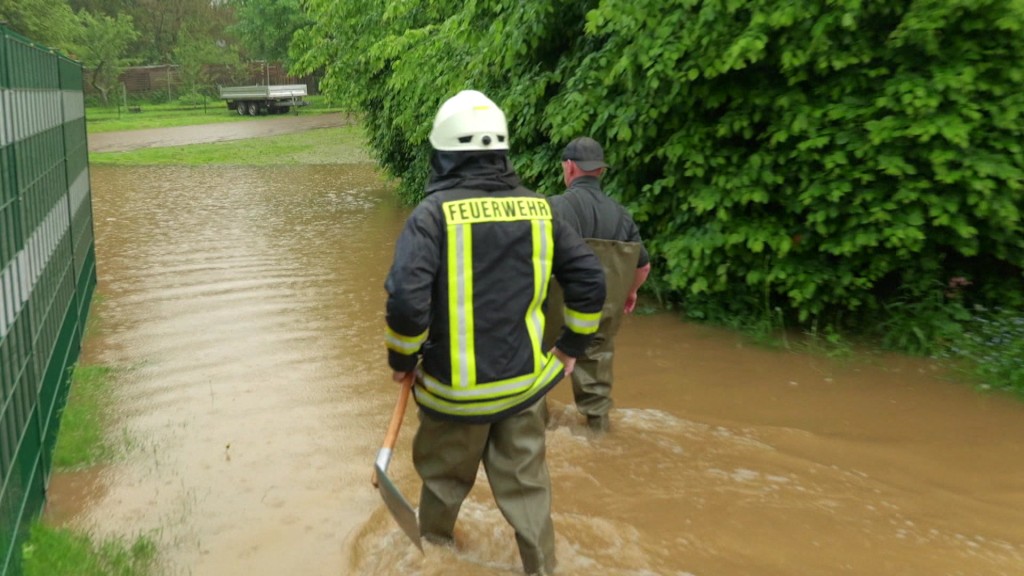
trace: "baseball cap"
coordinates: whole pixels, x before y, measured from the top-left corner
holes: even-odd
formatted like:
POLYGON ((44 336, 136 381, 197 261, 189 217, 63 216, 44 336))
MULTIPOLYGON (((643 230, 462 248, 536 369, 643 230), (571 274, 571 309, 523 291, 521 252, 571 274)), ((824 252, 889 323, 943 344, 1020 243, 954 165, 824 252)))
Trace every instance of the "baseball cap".
POLYGON ((562 156, 562 160, 573 160, 583 171, 591 171, 601 168, 608 167, 604 160, 604 154, 601 145, 595 140, 589 137, 581 136, 571 141, 564 150, 562 156))

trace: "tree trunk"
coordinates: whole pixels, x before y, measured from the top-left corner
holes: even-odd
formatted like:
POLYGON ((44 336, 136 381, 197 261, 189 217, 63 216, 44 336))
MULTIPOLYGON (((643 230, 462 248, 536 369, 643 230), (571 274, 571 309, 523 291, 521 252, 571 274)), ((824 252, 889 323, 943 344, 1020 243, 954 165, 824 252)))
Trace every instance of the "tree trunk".
POLYGON ((111 88, 103 86, 101 80, 103 70, 105 66, 102 62, 92 71, 90 83, 95 90, 99 92, 104 106, 107 106, 109 102, 108 97, 111 88))

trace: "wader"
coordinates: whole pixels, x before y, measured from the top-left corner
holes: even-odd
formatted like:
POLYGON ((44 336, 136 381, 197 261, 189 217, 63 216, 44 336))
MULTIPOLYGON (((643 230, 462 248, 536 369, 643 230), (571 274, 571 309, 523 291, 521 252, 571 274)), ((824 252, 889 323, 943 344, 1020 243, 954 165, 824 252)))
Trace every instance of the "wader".
POLYGON ((444 543, 453 541, 453 529, 462 503, 474 484, 479 466, 482 461, 495 500, 502 513, 514 530, 524 570, 529 574, 551 574, 555 567, 554 531, 551 515, 551 485, 545 458, 545 426, 542 415, 544 404, 543 398, 532 406, 503 420, 489 424, 467 424, 438 420, 420 412, 420 424, 413 442, 413 463, 423 482, 419 506, 420 531, 424 538, 435 543, 444 543))
MULTIPOLYGON (((614 338, 621 324, 626 299, 634 280, 641 249, 641 243, 598 239, 586 239, 586 243, 591 247, 602 263, 606 282, 606 297, 598 331, 582 357, 578 358, 574 370, 571 375, 575 402, 579 412, 587 416, 597 417, 606 415, 612 407, 612 397, 614 338)), ((548 296, 544 342, 547 350, 552 346, 563 326, 563 295, 557 281, 552 281, 548 296)))

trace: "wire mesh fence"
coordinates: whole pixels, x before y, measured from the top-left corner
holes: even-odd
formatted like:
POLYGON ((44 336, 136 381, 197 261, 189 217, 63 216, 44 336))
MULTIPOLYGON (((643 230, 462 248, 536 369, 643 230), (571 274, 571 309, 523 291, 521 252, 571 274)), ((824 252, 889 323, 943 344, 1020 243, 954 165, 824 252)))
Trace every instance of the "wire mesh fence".
POLYGON ((82 74, 81 65, 0 26, 0 507, 0 574, 21 574, 21 547, 28 523, 42 510, 60 416, 70 384, 70 370, 77 358, 96 277, 82 74))

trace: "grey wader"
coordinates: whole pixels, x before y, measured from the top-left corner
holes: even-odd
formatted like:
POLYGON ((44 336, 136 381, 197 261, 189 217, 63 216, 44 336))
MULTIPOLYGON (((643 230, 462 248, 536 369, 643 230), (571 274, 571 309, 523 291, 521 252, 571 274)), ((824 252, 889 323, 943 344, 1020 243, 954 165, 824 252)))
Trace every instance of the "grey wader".
MULTIPOLYGON (((591 247, 600 260, 604 270, 606 285, 606 296, 598 331, 582 357, 578 358, 572 376, 574 398, 578 411, 589 418, 602 419, 607 422, 606 416, 613 405, 612 398, 614 339, 623 319, 625 302, 635 277, 635 273, 641 250, 641 243, 598 239, 585 239, 586 243, 591 247)), ((552 346, 564 323, 562 293, 557 281, 552 281, 548 296, 544 342, 547 350, 552 346)))
POLYGON ((551 574, 556 568, 554 530, 551 515, 551 483, 545 460, 545 426, 542 415, 544 403, 543 398, 531 407, 497 422, 486 424, 468 424, 437 420, 420 411, 420 424, 413 441, 413 459, 415 467, 423 482, 419 507, 420 532, 425 539, 437 543, 451 542, 456 521, 461 505, 475 483, 479 466, 483 463, 491 490, 499 509, 514 530, 524 570, 529 574, 551 574))

